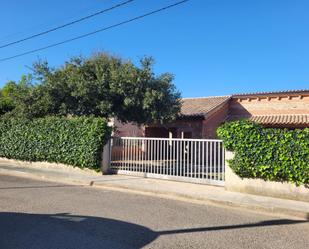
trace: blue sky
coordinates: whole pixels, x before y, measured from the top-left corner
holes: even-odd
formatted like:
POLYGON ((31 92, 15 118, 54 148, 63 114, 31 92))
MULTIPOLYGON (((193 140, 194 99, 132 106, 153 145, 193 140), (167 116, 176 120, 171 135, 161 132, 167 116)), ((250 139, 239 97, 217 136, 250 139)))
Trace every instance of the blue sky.
MULTIPOLYGON (((155 73, 170 72, 175 75, 175 84, 184 97, 223 95, 235 93, 309 88, 309 0, 191 0, 184 4, 136 22, 83 39, 23 57, 0 63, 0 87, 8 80, 17 80, 24 74, 29 72, 28 67, 39 58, 48 60, 52 66, 59 66, 71 56, 80 55, 88 56, 97 51, 105 51, 137 62, 145 55, 153 56, 156 60, 155 73)), ((34 0, 23 1, 15 0, 3 0, 0 6, 0 45, 81 17, 111 6, 125 0, 48 0, 44 1, 34 0)), ((176 0, 137 0, 131 4, 87 21, 11 47, 0 49, 0 58, 6 57, 44 46, 104 27, 164 6, 178 1, 176 0)))

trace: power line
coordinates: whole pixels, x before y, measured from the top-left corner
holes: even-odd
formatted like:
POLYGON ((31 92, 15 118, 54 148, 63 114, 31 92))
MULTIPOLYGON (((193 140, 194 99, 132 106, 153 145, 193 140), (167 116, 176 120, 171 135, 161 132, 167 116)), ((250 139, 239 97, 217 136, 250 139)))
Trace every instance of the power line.
POLYGON ((14 41, 3 45, 0 45, 0 49, 3 48, 10 46, 29 40, 55 31, 63 28, 83 21, 94 17, 96 16, 107 12, 125 5, 129 3, 135 1, 133 0, 128 0, 124 2, 123 2, 106 9, 104 9, 92 14, 81 18, 62 25, 58 26, 42 32, 23 38, 19 40, 14 41))
POLYGON ((72 15, 64 17, 58 20, 53 20, 43 24, 41 21, 41 23, 26 27, 26 28, 22 30, 16 31, 13 33, 2 36, 0 38, 1 43, 6 43, 10 42, 10 40, 14 39, 18 39, 18 35, 19 37, 22 35, 26 36, 25 34, 29 33, 29 31, 43 29, 47 26, 49 27, 54 25, 58 25, 59 23, 68 22, 69 20, 73 20, 77 18, 82 14, 86 12, 86 13, 92 11, 93 13, 93 11, 98 9, 98 1, 96 4, 92 4, 91 7, 90 7, 79 9, 69 14, 73 14, 72 15))
POLYGON ((122 22, 105 27, 95 31, 91 32, 69 39, 43 47, 22 53, 12 56, 0 59, 0 62, 6 61, 12 59, 26 55, 40 51, 50 48, 67 43, 73 41, 86 37, 93 35, 97 33, 105 31, 122 25, 135 21, 154 14, 168 9, 184 3, 190 1, 188 0, 184 0, 175 3, 153 11, 147 13, 122 22))

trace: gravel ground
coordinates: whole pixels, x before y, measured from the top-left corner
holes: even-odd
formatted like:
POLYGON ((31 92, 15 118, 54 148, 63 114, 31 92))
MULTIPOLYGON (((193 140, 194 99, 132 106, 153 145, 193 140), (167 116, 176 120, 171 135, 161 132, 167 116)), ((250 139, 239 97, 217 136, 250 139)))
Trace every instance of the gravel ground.
POLYGON ((280 218, 233 208, 227 208, 209 205, 202 205, 141 195, 75 185, 66 185, 4 175, 0 175, 0 248, 7 249, 52 249, 71 249, 105 248, 109 249, 118 248, 234 248, 298 248, 309 248, 309 222, 280 218))

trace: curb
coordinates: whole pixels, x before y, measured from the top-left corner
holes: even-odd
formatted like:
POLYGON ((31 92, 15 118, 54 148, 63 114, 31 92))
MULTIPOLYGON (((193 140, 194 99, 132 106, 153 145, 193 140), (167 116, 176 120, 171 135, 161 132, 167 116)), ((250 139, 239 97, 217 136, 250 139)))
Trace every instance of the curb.
POLYGON ((304 220, 309 220, 309 211, 304 211, 293 209, 289 209, 281 207, 274 207, 276 206, 269 207, 261 205, 260 206, 254 205, 244 202, 235 202, 216 199, 208 198, 199 198, 184 194, 180 194, 168 191, 155 191, 138 188, 130 187, 120 186, 116 184, 99 182, 95 180, 81 180, 65 177, 59 177, 51 176, 41 171, 41 172, 32 173, 21 171, 14 169, 6 169, 0 168, 0 174, 2 174, 11 176, 29 178, 39 180, 44 180, 61 183, 65 183, 75 185, 82 185, 86 187, 92 187, 108 189, 116 191, 127 192, 162 198, 175 200, 184 201, 197 204, 210 204, 225 207, 240 208, 245 209, 248 211, 261 212, 264 214, 279 216, 283 216, 292 218, 296 218, 304 220))
POLYGON ((131 192, 151 196, 159 197, 169 199, 184 201, 192 203, 201 204, 210 204, 222 207, 228 207, 245 209, 248 211, 260 212, 264 214, 279 216, 283 216, 292 218, 296 218, 304 220, 309 220, 309 210, 307 211, 294 210, 285 208, 260 206, 247 204, 247 203, 234 202, 222 200, 207 198, 198 198, 183 194, 177 194, 173 192, 165 191, 153 191, 136 188, 130 188, 122 186, 110 184, 99 183, 93 182, 91 186, 107 189, 115 190, 125 192, 131 192))

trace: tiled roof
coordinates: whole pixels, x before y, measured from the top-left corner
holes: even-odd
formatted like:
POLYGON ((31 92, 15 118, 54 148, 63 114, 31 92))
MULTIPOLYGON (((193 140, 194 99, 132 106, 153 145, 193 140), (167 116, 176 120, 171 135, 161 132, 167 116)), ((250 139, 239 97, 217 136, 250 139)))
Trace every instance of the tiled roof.
POLYGON ((233 94, 232 97, 243 97, 247 96, 264 95, 270 95, 287 94, 309 94, 309 89, 303 89, 299 90, 290 90, 280 91, 264 92, 246 93, 233 94))
POLYGON ((184 116, 207 116, 208 113, 217 108, 227 101, 230 97, 231 96, 220 96, 218 97, 211 97, 191 98, 183 98, 182 101, 181 114, 184 116))
POLYGON ((266 125, 302 125, 309 126, 309 114, 283 114, 281 115, 255 115, 246 117, 242 116, 231 116, 227 119, 230 120, 235 120, 243 118, 247 118, 255 122, 266 125))

